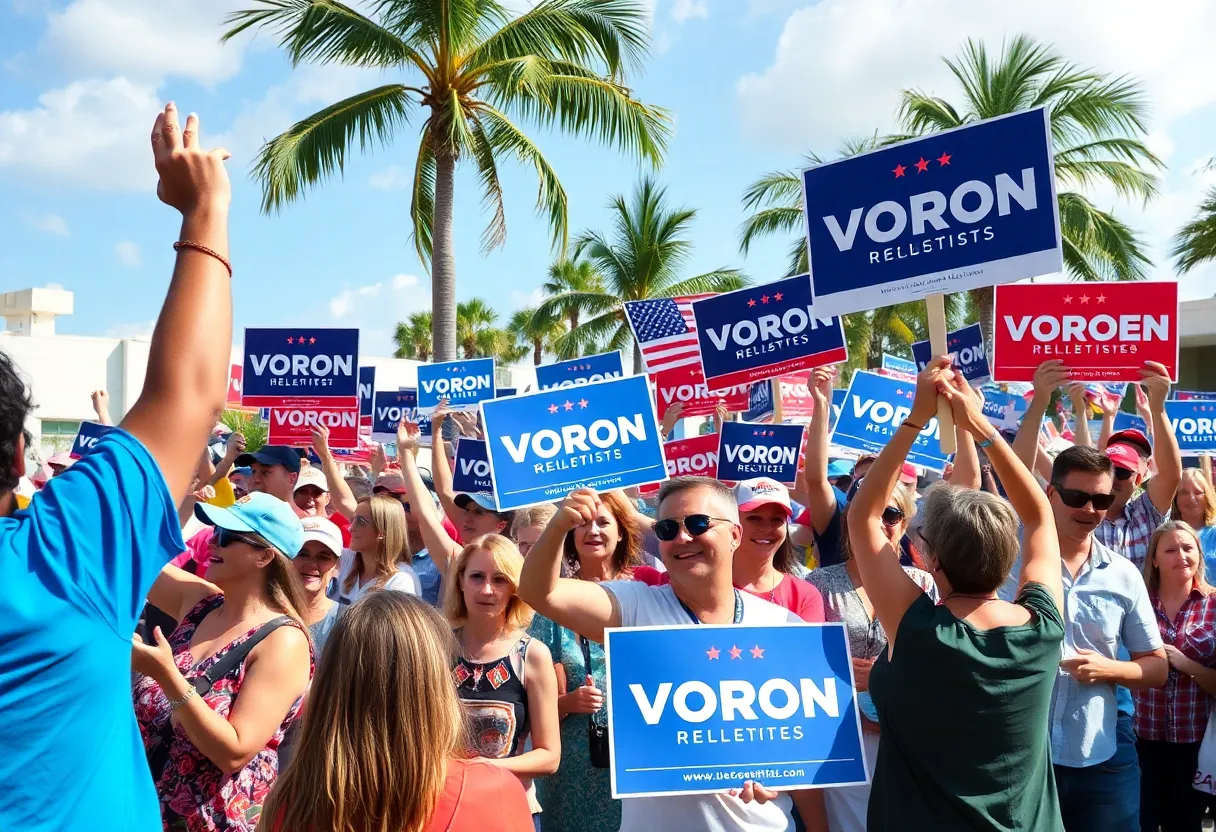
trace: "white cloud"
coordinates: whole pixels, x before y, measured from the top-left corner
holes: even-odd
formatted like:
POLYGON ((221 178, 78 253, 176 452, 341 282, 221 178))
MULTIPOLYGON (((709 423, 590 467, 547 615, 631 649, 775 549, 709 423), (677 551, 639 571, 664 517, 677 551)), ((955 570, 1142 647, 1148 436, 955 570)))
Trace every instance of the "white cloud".
POLYGON ((328 305, 331 316, 338 320, 350 315, 355 309, 357 301, 362 298, 376 298, 380 293, 384 286, 383 282, 361 286, 353 289, 347 288, 329 300, 328 305))
POLYGON ((57 214, 49 213, 42 215, 28 214, 24 216, 25 221, 33 228, 40 231, 62 237, 70 237, 70 229, 65 219, 57 214))
POLYGON ((391 285, 394 290, 398 290, 417 287, 419 284, 419 279, 416 275, 402 274, 398 274, 392 278, 391 285))
POLYGON ((405 167, 395 164, 371 175, 369 179, 369 185, 373 188, 383 190, 397 190, 410 187, 412 183, 412 177, 410 173, 405 167))
POLYGON ((512 290, 511 295, 511 309, 530 308, 536 308, 545 300, 547 296, 539 286, 526 293, 518 290, 512 290))
POLYGON ((671 12, 672 19, 679 23, 683 23, 693 18, 709 18, 707 0, 675 0, 671 12))
POLYGON ((142 254, 140 246, 136 243, 129 241, 121 241, 115 245, 115 255, 118 261, 123 265, 129 267, 139 267, 142 263, 142 254))
POLYGON ((411 313, 430 309, 430 286, 428 278, 402 273, 385 280, 352 288, 346 287, 327 302, 330 315, 344 326, 357 326, 360 330, 360 350, 363 355, 392 355, 394 348, 391 337, 397 322, 405 320, 411 313))
POLYGON ((104 337, 122 339, 150 340, 156 324, 155 319, 143 322, 120 324, 105 331, 104 337))

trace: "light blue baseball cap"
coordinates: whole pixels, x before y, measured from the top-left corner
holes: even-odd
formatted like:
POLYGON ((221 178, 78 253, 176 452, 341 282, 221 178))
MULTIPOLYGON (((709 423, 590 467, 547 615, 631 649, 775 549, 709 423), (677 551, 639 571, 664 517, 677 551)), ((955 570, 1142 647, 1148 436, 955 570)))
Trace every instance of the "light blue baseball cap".
POLYGON ((834 478, 851 474, 854 466, 852 460, 842 459, 837 459, 830 462, 827 469, 827 477, 834 478))
POLYGON ((208 525, 234 532, 251 532, 260 536, 289 558, 295 559, 304 544, 304 531, 300 520, 290 505, 269 494, 256 492, 241 498, 228 509, 204 503, 196 504, 194 511, 197 518, 208 525))

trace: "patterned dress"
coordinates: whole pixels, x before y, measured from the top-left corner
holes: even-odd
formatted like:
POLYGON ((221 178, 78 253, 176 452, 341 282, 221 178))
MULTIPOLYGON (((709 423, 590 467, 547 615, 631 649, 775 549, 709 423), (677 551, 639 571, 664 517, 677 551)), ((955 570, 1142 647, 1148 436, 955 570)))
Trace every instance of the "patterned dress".
MULTIPOLYGON (((569 714, 561 722, 561 764, 555 774, 537 780, 538 797, 543 810, 543 827, 546 832, 617 832, 621 822, 621 803, 611 797, 609 770, 591 767, 590 761, 587 714, 569 714)), ((549 648, 554 661, 563 665, 567 681, 566 690, 559 691, 559 695, 571 692, 583 685, 588 674, 578 636, 573 632, 537 615, 530 628, 530 633, 549 648)), ((606 690, 604 655, 601 645, 591 641, 589 645, 592 667, 591 674, 598 689, 606 690)), ((606 706, 593 716, 597 724, 607 725, 606 706)))
MULTIPOLYGON (((278 750, 288 728, 300 712, 303 698, 294 702, 283 722, 262 750, 244 767, 233 775, 226 775, 197 749, 179 724, 170 724, 172 712, 161 686, 149 677, 137 675, 134 691, 135 712, 149 759, 154 757, 166 734, 171 734, 168 759, 156 784, 165 830, 255 832, 263 803, 279 773, 278 750)), ((227 652, 257 632, 256 626, 200 664, 192 666, 190 642, 196 629, 205 617, 223 605, 223 595, 217 594, 203 599, 190 610, 169 638, 177 666, 188 680, 205 671, 227 652)), ((203 699, 211 709, 226 718, 244 680, 244 662, 216 682, 203 699)), ((310 647, 310 680, 313 671, 310 647)))

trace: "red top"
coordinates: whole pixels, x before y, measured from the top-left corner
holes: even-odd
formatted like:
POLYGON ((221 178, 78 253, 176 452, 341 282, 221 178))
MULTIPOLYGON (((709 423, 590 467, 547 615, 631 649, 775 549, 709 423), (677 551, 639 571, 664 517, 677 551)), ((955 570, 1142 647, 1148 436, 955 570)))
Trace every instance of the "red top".
MULTIPOLYGON (((1203 741, 1212 700, 1193 678, 1171 667, 1164 687, 1132 691, 1135 704, 1134 726, 1136 734, 1140 739, 1178 743, 1193 743, 1203 741)), ((1205 596, 1195 588, 1173 620, 1167 618, 1157 593, 1149 592, 1163 643, 1175 647, 1189 658, 1206 667, 1216 666, 1216 594, 1205 596)))
MULTIPOLYGON (((787 574, 772 592, 754 592, 744 589, 749 594, 762 599, 793 612, 805 621, 811 623, 820 623, 825 621, 823 598, 817 588, 808 582, 791 575, 787 574)), ((638 566, 633 569, 632 575, 633 579, 651 586, 661 586, 670 583, 669 573, 659 571, 650 566, 638 566)))
POLYGON ((349 548, 351 540, 351 525, 349 520, 339 512, 335 511, 327 518, 336 525, 340 532, 344 548, 349 548))

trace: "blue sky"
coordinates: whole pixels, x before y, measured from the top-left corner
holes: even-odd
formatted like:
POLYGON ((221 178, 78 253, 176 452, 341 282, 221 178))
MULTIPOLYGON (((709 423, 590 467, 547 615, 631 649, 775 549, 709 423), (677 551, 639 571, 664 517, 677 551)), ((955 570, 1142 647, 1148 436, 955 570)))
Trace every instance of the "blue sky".
MULTIPOLYGON (((290 68, 267 36, 219 46, 223 15, 242 0, 0 0, 0 290, 57 283, 76 293, 76 313, 60 322, 60 333, 128 336, 148 333, 166 289, 176 231, 175 213, 156 200, 147 133, 159 105, 169 98, 202 116, 204 141, 230 147, 234 194, 232 224, 236 326, 300 324, 361 327, 364 354, 388 355, 393 322, 429 305, 429 283, 409 241, 408 190, 417 135, 406 129, 392 147, 352 157, 343 178, 329 181, 277 215, 261 215, 259 185, 247 176, 258 146, 299 118, 381 79, 371 72, 330 67, 290 68)), ((892 129, 898 89, 914 86, 955 97, 955 88, 940 61, 970 35, 996 46, 1002 37, 1023 31, 1052 42, 1077 62, 1142 79, 1153 109, 1150 145, 1168 164, 1160 197, 1146 207, 1122 203, 1110 191, 1091 194, 1100 205, 1117 209, 1150 243, 1160 279, 1173 276, 1165 254, 1169 236, 1188 218, 1214 175, 1200 169, 1216 150, 1216 51, 1207 42, 1216 25, 1216 4, 1195 0, 1158 0, 1149 18, 1138 0, 1034 0, 1002 5, 950 0, 651 0, 654 57, 633 85, 642 99, 672 110, 676 126, 665 166, 654 174, 675 204, 698 209, 689 274, 735 265, 760 282, 783 276, 789 240, 765 242, 743 259, 738 250, 742 189, 764 171, 795 166, 808 150, 828 154, 846 137, 892 129)), ((532 171, 510 165, 506 171, 508 239, 504 248, 482 257, 479 240, 484 221, 475 180, 466 169, 456 180, 458 296, 483 296, 505 317, 533 301, 551 258, 548 229, 533 211, 537 186, 532 171)), ((603 227, 609 196, 628 191, 646 170, 603 145, 534 133, 569 193, 571 231, 603 227)), ((1206 269, 1184 280, 1183 298, 1216 294, 1216 269, 1206 269)))

